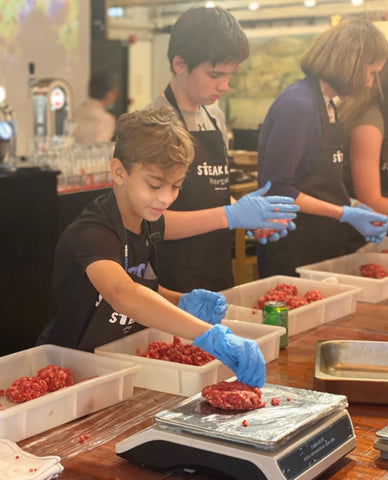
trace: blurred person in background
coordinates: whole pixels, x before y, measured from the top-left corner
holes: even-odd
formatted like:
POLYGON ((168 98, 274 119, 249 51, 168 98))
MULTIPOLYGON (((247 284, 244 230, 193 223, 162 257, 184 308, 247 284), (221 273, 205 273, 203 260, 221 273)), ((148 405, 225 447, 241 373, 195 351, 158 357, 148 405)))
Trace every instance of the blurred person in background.
POLYGON ((271 106, 261 127, 258 147, 259 155, 258 177, 260 187, 270 180, 273 184, 268 193, 275 195, 285 195, 293 197, 300 208, 296 230, 292 232, 274 249, 272 245, 258 246, 259 273, 261 277, 278 274, 297 275, 294 268, 353 252, 366 241, 381 241, 388 229, 388 218, 365 209, 350 207, 350 198, 343 181, 343 162, 346 137, 343 126, 337 119, 337 114, 332 99, 336 97, 347 99, 363 92, 365 87, 372 88, 377 73, 382 69, 388 54, 388 46, 384 35, 368 20, 360 16, 344 21, 320 34, 301 60, 301 68, 306 76, 287 87, 271 106))
POLYGON ((74 120, 76 124, 74 135, 75 140, 80 143, 88 144, 98 142, 107 142, 111 141, 113 136, 116 122, 115 116, 109 112, 113 107, 118 96, 119 86, 117 77, 109 71, 98 71, 92 75, 89 84, 89 96, 76 110, 74 114, 74 120))
POLYGON ((234 285, 232 266, 232 229, 237 228, 255 229, 262 228, 276 229, 268 240, 274 241, 287 234, 287 229, 294 223, 288 221, 293 219, 298 208, 292 204, 292 199, 278 196, 264 197, 269 185, 236 201, 231 198, 227 146, 227 131, 224 114, 215 103, 227 89, 232 75, 249 55, 249 45, 245 34, 238 22, 228 11, 219 7, 210 8, 196 7, 188 10, 181 15, 172 28, 168 48, 168 55, 172 77, 166 89, 145 108, 156 108, 162 105, 172 106, 194 140, 195 155, 194 160, 187 173, 178 198, 165 213, 166 239, 162 246, 160 260, 160 281, 166 288, 186 292, 200 286, 213 290, 222 290, 234 285), (287 219, 281 227, 270 219, 287 219))
POLYGON ((388 63, 386 63, 380 77, 380 81, 376 81, 376 86, 371 91, 371 95, 356 101, 345 103, 340 110, 340 118, 344 123, 349 136, 348 154, 345 158, 344 169, 346 185, 351 196, 377 212, 388 215, 388 63))

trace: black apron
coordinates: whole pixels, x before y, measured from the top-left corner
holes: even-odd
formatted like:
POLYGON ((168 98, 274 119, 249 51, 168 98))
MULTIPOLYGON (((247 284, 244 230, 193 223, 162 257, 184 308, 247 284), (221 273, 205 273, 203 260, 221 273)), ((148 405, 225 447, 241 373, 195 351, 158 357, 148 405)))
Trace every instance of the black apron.
MULTIPOLYGON (((159 282, 163 287, 180 292, 188 292, 195 288, 203 288, 216 291, 234 286, 232 267, 232 249, 233 233, 227 229, 216 231, 179 240, 164 241, 160 250, 160 267, 159 282)), ((215 121, 202 105, 215 127, 213 131, 194 131, 190 133, 194 141, 195 155, 193 163, 189 167, 182 189, 174 203, 170 206, 170 210, 181 211, 191 211, 217 207, 230 204, 230 196, 228 162, 224 141, 215 121)), ((181 120, 185 123, 169 84, 164 93, 167 99, 177 112, 181 120)))
POLYGON ((388 126, 386 126, 385 139, 383 143, 382 148, 380 160, 380 174, 381 192, 383 196, 388 197, 388 126))
MULTIPOLYGON (((120 338, 146 328, 132 319, 115 311, 100 295, 96 300, 95 306, 95 310, 82 335, 78 343, 77 348, 82 350, 93 351, 96 347, 120 338)), ((141 284, 155 291, 158 291, 158 263, 157 244, 162 240, 158 232, 150 234, 148 223, 144 220, 142 224, 147 236, 147 245, 149 248, 149 261, 143 273, 143 277, 136 276, 128 272, 128 236, 125 229, 124 262, 123 267, 133 281, 141 284)))
MULTIPOLYGON (((265 277, 279 274, 297 276, 294 268, 301 266, 325 260, 352 252, 365 243, 364 238, 350 225, 328 217, 309 214, 298 213, 295 223, 297 230, 289 232, 287 236, 277 242, 258 247, 259 261, 259 277, 265 277)), ((338 205, 349 205, 350 201, 343 179, 343 158, 346 135, 342 124, 338 122, 330 124, 326 107, 318 80, 311 79, 316 96, 320 116, 322 131, 322 140, 320 157, 313 170, 305 176, 296 174, 295 186, 302 192, 313 197, 338 205)))

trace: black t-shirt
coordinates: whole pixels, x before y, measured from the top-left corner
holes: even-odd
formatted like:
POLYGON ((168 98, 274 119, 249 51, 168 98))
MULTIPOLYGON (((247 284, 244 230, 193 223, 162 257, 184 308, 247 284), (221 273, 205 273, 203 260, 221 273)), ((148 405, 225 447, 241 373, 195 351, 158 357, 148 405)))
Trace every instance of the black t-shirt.
MULTIPOLYGON (((89 280, 85 272, 87 266, 98 260, 111 260, 117 262, 124 268, 125 260, 125 245, 128 240, 128 266, 127 270, 131 275, 132 279, 141 283, 141 278, 152 276, 153 272, 150 263, 154 256, 153 251, 154 247, 147 242, 148 236, 143 224, 142 233, 138 235, 132 232, 124 229, 113 192, 98 198, 87 207, 84 211, 62 234, 56 249, 53 278, 54 296, 51 319, 39 338, 37 344, 50 343, 76 348, 84 330, 88 325, 95 311, 96 304, 101 298, 89 280)), ((162 216, 157 222, 146 222, 151 233, 159 232, 162 239, 164 232, 164 219, 162 216)))

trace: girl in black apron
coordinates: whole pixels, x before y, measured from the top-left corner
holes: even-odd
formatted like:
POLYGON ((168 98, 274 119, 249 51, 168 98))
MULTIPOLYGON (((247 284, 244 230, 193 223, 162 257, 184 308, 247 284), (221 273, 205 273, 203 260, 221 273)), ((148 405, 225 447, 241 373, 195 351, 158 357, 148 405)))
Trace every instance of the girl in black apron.
MULTIPOLYGON (((364 238, 351 226, 332 218, 310 214, 299 213, 296 223, 297 228, 275 245, 269 244, 258 247, 259 260, 259 276, 264 277, 281 274, 295 276, 296 267, 321 261, 352 252, 365 243, 364 238)), ((349 205, 349 196, 344 185, 343 176, 343 161, 338 161, 343 155, 345 140, 345 133, 341 123, 329 123, 327 110, 320 87, 318 79, 311 79, 317 100, 322 128, 322 134, 321 153, 313 171, 304 178, 296 182, 295 186, 303 193, 327 202, 339 205, 349 205)))
MULTIPOLYGON (((233 234, 228 229, 224 229, 179 240, 164 241, 160 249, 160 268, 159 281, 162 286, 175 291, 188 292, 196 288, 204 288, 209 290, 218 291, 233 286, 232 258, 232 246, 233 234)), ((195 157, 186 175, 182 189, 174 203, 170 206, 170 210, 181 211, 191 211, 217 207, 230 204, 230 195, 227 153, 223 137, 215 121, 209 114, 205 107, 201 106, 215 126, 215 130, 190 131, 194 141, 195 157), (220 167, 223 174, 215 176, 199 174, 204 170, 197 167, 220 167)), ((185 123, 173 93, 170 84, 163 93, 178 114, 181 120, 185 123)))

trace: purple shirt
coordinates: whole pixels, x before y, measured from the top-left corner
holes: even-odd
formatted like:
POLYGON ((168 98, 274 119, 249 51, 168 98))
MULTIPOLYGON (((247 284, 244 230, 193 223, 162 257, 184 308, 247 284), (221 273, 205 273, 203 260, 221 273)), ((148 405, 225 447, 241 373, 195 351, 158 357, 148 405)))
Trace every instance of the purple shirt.
POLYGON ((260 129, 259 143, 258 170, 259 186, 263 186, 269 179, 273 183, 268 194, 275 195, 286 195, 295 198, 301 193, 295 185, 297 180, 305 178, 314 168, 315 164, 319 159, 321 147, 321 127, 319 111, 311 81, 308 77, 298 80, 284 90, 271 106, 260 129))

